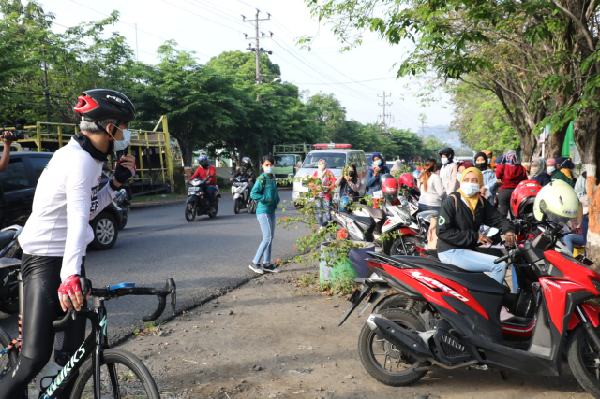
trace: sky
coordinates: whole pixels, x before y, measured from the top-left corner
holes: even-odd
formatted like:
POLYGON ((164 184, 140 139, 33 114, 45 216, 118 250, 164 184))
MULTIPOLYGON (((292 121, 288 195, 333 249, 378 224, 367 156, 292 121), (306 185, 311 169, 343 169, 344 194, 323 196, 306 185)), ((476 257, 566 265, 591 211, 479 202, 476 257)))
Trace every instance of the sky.
POLYGON ((250 42, 244 35, 254 36, 254 25, 243 21, 242 14, 248 19, 255 19, 257 7, 261 11, 260 18, 266 18, 270 12, 270 20, 261 22, 260 30, 269 36, 271 31, 274 37, 261 40, 261 48, 272 51, 271 60, 280 66, 282 80, 296 84, 304 95, 319 93, 333 93, 346 110, 348 119, 366 123, 380 121, 382 94, 386 94, 386 114, 392 115, 387 120, 389 126, 417 131, 422 127, 419 115, 426 114, 425 126, 448 126, 453 118, 453 108, 449 96, 440 89, 431 90, 431 81, 426 78, 396 78, 395 67, 411 48, 409 43, 391 47, 374 34, 366 33, 362 46, 348 51, 340 51, 342 46, 331 32, 331 27, 311 16, 303 0, 107 0, 92 2, 81 0, 38 0, 45 10, 54 14, 57 31, 88 21, 102 19, 115 9, 120 12, 120 21, 111 28, 125 36, 140 61, 147 63, 157 63, 156 50, 165 40, 174 39, 180 49, 195 52, 198 62, 204 63, 223 51, 247 49, 250 42), (298 37, 311 36, 310 50, 297 45, 298 37))

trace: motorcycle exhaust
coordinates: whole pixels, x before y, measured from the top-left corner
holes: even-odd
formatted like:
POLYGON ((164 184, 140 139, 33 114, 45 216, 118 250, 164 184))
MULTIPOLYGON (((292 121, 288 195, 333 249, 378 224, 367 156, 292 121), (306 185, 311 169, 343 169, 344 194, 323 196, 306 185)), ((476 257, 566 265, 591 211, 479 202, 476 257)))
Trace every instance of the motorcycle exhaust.
POLYGON ((377 314, 371 314, 366 321, 368 326, 378 337, 388 341, 397 347, 402 351, 408 352, 414 357, 419 360, 430 360, 435 358, 431 351, 423 340, 418 334, 400 326, 397 324, 377 314))

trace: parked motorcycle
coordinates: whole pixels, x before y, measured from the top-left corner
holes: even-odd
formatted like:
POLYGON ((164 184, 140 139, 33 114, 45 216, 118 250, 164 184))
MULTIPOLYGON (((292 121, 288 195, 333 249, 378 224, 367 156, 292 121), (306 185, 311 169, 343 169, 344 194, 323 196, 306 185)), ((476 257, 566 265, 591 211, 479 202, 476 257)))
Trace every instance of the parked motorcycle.
POLYGON ((189 181, 188 188, 188 197, 185 210, 185 217, 188 222, 195 220, 195 217, 201 215, 208 215, 211 219, 216 217, 218 213, 218 203, 220 196, 217 186, 216 192, 214 194, 214 204, 211 204, 210 198, 208 196, 205 192, 206 185, 206 181, 202 179, 196 178, 189 181))
POLYGON ((346 229, 353 240, 373 242, 382 248, 385 254, 418 255, 426 249, 422 238, 418 236, 417 226, 412 222, 411 215, 404 206, 394 205, 383 202, 380 208, 375 208, 364 206, 351 213, 334 210, 332 216, 339 226, 346 229))
POLYGON ((13 225, 0 230, 0 313, 11 314, 16 314, 19 310, 19 279, 18 281, 19 270, 13 265, 19 265, 22 254, 22 250, 17 240, 23 228, 18 225, 13 225))
POLYGON ((249 213, 255 214, 256 210, 256 202, 250 198, 250 182, 248 178, 244 176, 237 176, 232 179, 232 187, 231 187, 233 199, 234 209, 234 213, 237 214, 243 209, 247 209, 249 213))
POLYGON ((372 274, 352 296, 352 305, 342 320, 340 326, 358 305, 366 299, 375 307, 359 335, 359 353, 362 363, 370 375, 387 385, 400 386, 412 384, 424 377, 433 366, 449 369, 471 367, 486 370, 491 366, 527 374, 560 376, 562 362, 566 358, 573 374, 581 386, 596 397, 600 397, 600 307, 596 301, 600 296, 600 275, 581 262, 552 249, 560 236, 556 230, 549 229, 532 241, 511 250, 495 261, 515 264, 521 289, 514 295, 508 289, 482 273, 475 273, 425 257, 388 256, 372 252, 368 261, 372 274), (391 291, 396 292, 394 306, 382 306, 382 301, 391 299, 382 293, 391 291), (500 312, 504 306, 509 312, 500 312))

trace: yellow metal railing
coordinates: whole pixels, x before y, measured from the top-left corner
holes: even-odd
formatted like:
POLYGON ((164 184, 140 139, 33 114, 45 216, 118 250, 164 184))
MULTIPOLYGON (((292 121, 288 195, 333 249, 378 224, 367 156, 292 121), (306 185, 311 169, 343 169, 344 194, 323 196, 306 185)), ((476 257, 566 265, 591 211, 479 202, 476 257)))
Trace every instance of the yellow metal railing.
MULTIPOLYGON (((135 156, 138 164, 138 174, 134 182, 154 184, 161 183, 169 184, 172 189, 174 185, 174 165, 182 164, 181 152, 177 141, 171 138, 168 129, 168 121, 166 115, 162 115, 152 132, 139 129, 131 129, 131 139, 128 153, 135 156)), ((66 123, 48 122, 38 122, 34 125, 28 125, 24 127, 26 137, 18 141, 24 149, 36 151, 54 151, 67 144, 71 137, 79 132, 78 125, 66 123)))

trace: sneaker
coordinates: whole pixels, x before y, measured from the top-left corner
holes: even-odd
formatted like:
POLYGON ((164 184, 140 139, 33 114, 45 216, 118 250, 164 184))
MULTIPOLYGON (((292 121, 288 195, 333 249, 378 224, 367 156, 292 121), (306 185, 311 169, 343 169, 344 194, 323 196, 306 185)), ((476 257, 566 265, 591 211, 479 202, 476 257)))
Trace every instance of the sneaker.
POLYGON ((249 269, 256 273, 261 275, 264 273, 261 265, 257 265, 253 263, 250 263, 248 267, 249 267, 249 269))
POLYGON ((274 273, 278 273, 279 271, 279 270, 276 265, 272 264, 267 264, 269 265, 263 265, 262 268, 264 272, 274 273))

